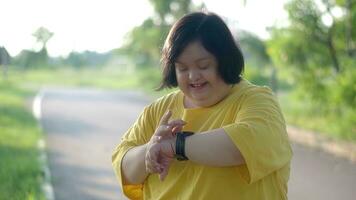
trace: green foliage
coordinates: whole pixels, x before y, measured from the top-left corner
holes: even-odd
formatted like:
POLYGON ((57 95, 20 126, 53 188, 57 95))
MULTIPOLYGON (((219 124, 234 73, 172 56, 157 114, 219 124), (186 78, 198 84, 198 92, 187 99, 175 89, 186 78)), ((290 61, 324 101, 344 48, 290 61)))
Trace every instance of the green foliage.
POLYGON ((203 5, 198 6, 194 6, 190 0, 150 0, 155 12, 154 15, 145 20, 142 25, 136 27, 129 32, 126 41, 125 45, 122 47, 123 51, 122 52, 130 56, 132 60, 134 60, 136 65, 143 67, 150 66, 158 66, 159 64, 161 50, 164 44, 165 39, 168 34, 170 28, 175 21, 179 18, 191 11, 196 10, 202 8, 203 5))
POLYGON ((158 66, 160 54, 160 49, 163 47, 164 39, 168 33, 170 27, 163 25, 159 26, 154 23, 153 19, 150 18, 145 20, 141 26, 135 27, 132 31, 131 29, 130 35, 126 42, 123 48, 128 55, 134 60, 136 65, 141 66, 154 65, 158 66))
POLYGON ((42 173, 40 169, 40 164, 38 160, 39 153, 37 149, 37 142, 40 136, 40 130, 35 119, 33 118, 31 113, 25 108, 25 104, 26 100, 33 92, 21 89, 15 85, 8 83, 0 83, 0 131, 0 156, 1 160, 0 165, 0 199, 44 199, 40 186, 42 178, 42 173))
POLYGON ((264 41, 263 41, 257 36, 253 34, 246 31, 242 31, 239 35, 239 43, 243 52, 245 61, 249 64, 263 68, 272 65, 270 58, 270 57, 267 52, 266 46, 264 41))
POLYGON ((48 56, 47 51, 44 47, 41 51, 37 52, 29 50, 22 50, 20 54, 13 58, 13 60, 12 64, 17 66, 21 68, 26 70, 30 68, 37 68, 44 67, 48 67, 48 56))
POLYGON ((8 65, 10 63, 11 57, 5 47, 0 46, 0 66, 3 65, 8 65))
POLYGON ((47 28, 43 27, 39 27, 32 35, 36 38, 36 42, 40 43, 42 45, 42 49, 45 49, 46 47, 47 42, 53 37, 54 33, 49 31, 47 28))
POLYGON ((155 15, 157 15, 159 19, 159 24, 164 25, 164 24, 168 25, 172 23, 172 20, 176 20, 185 14, 192 10, 192 5, 191 0, 150 0, 155 12, 155 15))
POLYGON ((49 61, 48 53, 46 47, 47 42, 53 37, 54 33, 50 32, 47 28, 43 27, 39 27, 32 35, 36 38, 36 42, 42 47, 40 49, 36 51, 32 50, 25 50, 21 51, 19 55, 16 56, 13 60, 12 64, 21 67, 22 69, 35 68, 44 67, 48 67, 48 59, 49 61))
POLYGON ((281 71, 287 71, 289 77, 296 88, 298 99, 302 101, 308 102, 311 106, 304 106, 303 110, 309 109, 310 113, 304 116, 324 117, 326 121, 335 123, 327 127, 333 127, 333 131, 345 138, 356 138, 355 116, 356 76, 355 70, 356 62, 356 54, 352 53, 354 47, 349 45, 355 43, 356 35, 352 34, 348 38, 346 33, 351 30, 352 33, 356 33, 356 26, 348 26, 348 19, 356 14, 356 8, 347 8, 344 1, 338 1, 337 4, 326 0, 321 2, 323 6, 316 5, 315 1, 307 0, 292 0, 285 6, 289 14, 290 24, 288 27, 272 29, 271 33, 272 37, 268 42, 268 52, 271 56, 272 60, 281 71), (341 16, 335 17, 332 11, 344 6, 344 9, 350 11, 341 16))
POLYGON ((67 56, 69 57, 61 59, 54 65, 57 65, 62 66, 60 65, 72 66, 76 68, 89 67, 102 66, 106 64, 111 58, 111 52, 103 53, 99 53, 91 51, 85 51, 80 53, 78 52, 72 52, 67 56))
POLYGON ((271 84, 270 79, 270 70, 267 68, 262 68, 251 66, 246 66, 246 68, 243 77, 245 78, 252 83, 258 85, 269 85, 271 84))
POLYGON ((262 40, 257 36, 253 34, 246 31, 241 31, 239 35, 239 40, 238 42, 244 55, 245 63, 246 67, 245 68, 245 77, 255 84, 260 85, 269 85, 276 93, 278 89, 286 89, 286 84, 284 80, 277 80, 278 70, 274 65, 267 50, 266 42, 262 40))

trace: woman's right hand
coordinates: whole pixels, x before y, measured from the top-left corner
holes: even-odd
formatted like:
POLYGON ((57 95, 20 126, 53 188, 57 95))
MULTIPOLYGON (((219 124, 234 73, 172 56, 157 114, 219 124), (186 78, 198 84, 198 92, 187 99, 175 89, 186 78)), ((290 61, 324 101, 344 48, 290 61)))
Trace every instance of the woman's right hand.
POLYGON ((171 111, 167 111, 162 117, 158 127, 146 147, 145 163, 146 167, 146 171, 149 173, 159 173, 161 180, 167 175, 170 163, 174 157, 175 151, 175 136, 177 132, 181 131, 186 122, 180 119, 169 121, 169 119, 172 115, 171 111))

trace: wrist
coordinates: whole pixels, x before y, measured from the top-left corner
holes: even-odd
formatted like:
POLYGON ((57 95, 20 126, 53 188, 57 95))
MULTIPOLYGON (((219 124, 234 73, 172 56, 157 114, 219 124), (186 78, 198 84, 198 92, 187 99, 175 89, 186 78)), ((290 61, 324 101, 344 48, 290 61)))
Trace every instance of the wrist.
POLYGON ((145 156, 147 152, 150 145, 150 142, 149 142, 145 144, 144 143, 143 148, 143 149, 145 156))
POLYGON ((172 140, 170 142, 171 150, 173 157, 176 155, 176 143, 177 137, 176 137, 172 138, 172 140))
POLYGON ((194 134, 193 132, 180 132, 176 134, 176 140, 175 145, 176 143, 175 150, 175 156, 177 160, 182 161, 188 160, 188 156, 187 158, 185 151, 185 146, 186 138, 194 134))

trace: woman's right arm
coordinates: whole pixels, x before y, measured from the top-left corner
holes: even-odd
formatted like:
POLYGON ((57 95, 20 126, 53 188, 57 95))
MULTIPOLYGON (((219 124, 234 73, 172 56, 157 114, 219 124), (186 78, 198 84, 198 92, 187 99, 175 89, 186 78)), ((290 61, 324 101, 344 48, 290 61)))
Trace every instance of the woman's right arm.
POLYGON ((168 121, 172 113, 168 110, 163 116, 160 121, 159 125, 149 142, 143 145, 134 147, 127 151, 122 160, 121 167, 121 171, 123 180, 123 184, 133 185, 142 184, 146 178, 150 173, 158 173, 163 172, 158 162, 156 158, 149 157, 153 153, 147 153, 147 149, 153 151, 156 149, 150 147, 155 145, 155 143, 158 143, 160 137, 173 137, 174 133, 180 131, 185 124, 185 122, 179 119, 168 121), (147 163, 146 160, 150 160, 147 163))
POLYGON ((134 147, 127 151, 127 152, 124 156, 122 162, 122 167, 121 167, 123 179, 123 184, 131 184, 135 185, 138 184, 142 184, 148 175, 149 174, 146 170, 145 162, 146 148, 147 144, 142 145, 134 147))

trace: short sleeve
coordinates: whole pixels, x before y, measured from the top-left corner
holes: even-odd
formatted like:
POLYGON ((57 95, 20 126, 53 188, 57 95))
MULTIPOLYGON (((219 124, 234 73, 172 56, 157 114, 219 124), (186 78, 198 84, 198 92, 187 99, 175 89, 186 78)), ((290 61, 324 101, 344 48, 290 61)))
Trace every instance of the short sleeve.
POLYGON ((249 183, 255 182, 275 171, 290 163, 292 153, 287 133, 284 119, 276 99, 270 89, 265 87, 260 87, 246 94, 246 95, 241 105, 241 109, 236 114, 236 118, 235 123, 222 127, 240 151, 245 160, 245 165, 238 167, 238 169, 243 178, 249 183))
POLYGON ((120 185, 124 194, 130 199, 143 199, 143 195, 142 192, 143 186, 142 184, 136 185, 123 185, 123 179, 121 171, 121 163, 123 158, 127 151, 134 147, 142 145, 147 143, 154 132, 153 125, 154 121, 150 113, 150 107, 145 107, 144 111, 140 115, 136 122, 132 125, 122 138, 120 144, 116 148, 113 153, 112 158, 112 164, 120 185))

